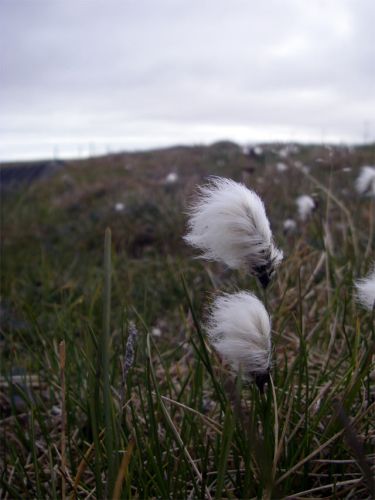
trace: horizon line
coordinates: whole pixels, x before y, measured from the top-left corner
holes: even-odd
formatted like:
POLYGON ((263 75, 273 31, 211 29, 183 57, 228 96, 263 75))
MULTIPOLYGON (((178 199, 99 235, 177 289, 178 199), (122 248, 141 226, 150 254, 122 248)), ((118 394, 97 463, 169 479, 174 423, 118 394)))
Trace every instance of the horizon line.
MULTIPOLYGON (((87 144, 89 151, 85 153, 79 153, 75 155, 70 151, 64 155, 64 152, 47 155, 44 153, 33 153, 16 156, 14 155, 0 157, 0 165, 4 164, 28 162, 65 161, 80 161, 103 158, 113 155, 130 154, 153 152, 177 148, 211 147, 220 143, 231 143, 241 148, 249 147, 278 145, 282 146, 292 145, 296 145, 304 147, 354 147, 354 148, 375 146, 375 140, 361 141, 352 141, 336 140, 320 142, 320 141, 289 140, 253 141, 239 142, 226 138, 207 142, 173 143, 156 146, 149 146, 130 148, 121 147, 112 149, 109 144, 101 144, 101 146, 107 148, 107 152, 96 153, 90 149, 94 150, 98 143, 90 142, 90 140, 87 144)), ((57 144, 54 148, 58 148, 57 144)), ((78 145, 74 145, 76 149, 78 145)))

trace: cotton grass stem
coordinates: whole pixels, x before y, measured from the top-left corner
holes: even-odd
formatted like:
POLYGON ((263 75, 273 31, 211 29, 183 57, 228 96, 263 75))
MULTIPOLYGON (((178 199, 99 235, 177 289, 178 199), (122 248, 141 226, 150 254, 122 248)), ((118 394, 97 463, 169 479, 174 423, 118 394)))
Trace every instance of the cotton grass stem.
POLYGON ((275 478, 278 458, 279 440, 279 430, 278 411, 278 407, 276 394, 275 387, 272 375, 270 375, 269 381, 270 381, 274 406, 274 454, 272 472, 272 482, 275 478))
POLYGON ((270 500, 272 497, 272 491, 275 479, 276 473, 277 463, 279 456, 278 449, 279 451, 279 430, 278 411, 278 407, 276 393, 272 376, 270 373, 269 381, 271 388, 272 397, 274 405, 274 453, 271 476, 263 496, 263 500, 270 500))
POLYGON ((61 480, 61 498, 65 500, 66 496, 66 479, 65 481, 66 473, 66 390, 65 369, 66 355, 65 342, 64 340, 59 343, 59 358, 60 368, 61 390, 61 473, 62 471, 61 480))
POLYGON ((107 496, 110 496, 110 492, 107 488, 112 486, 113 476, 113 442, 112 419, 110 384, 109 349, 110 343, 110 325, 111 303, 111 231, 108 227, 105 232, 104 255, 104 291, 103 314, 103 327, 101 339, 101 350, 102 356, 101 360, 103 391, 104 418, 105 424, 105 444, 106 448, 108 465, 107 474, 107 487, 106 485, 107 496))

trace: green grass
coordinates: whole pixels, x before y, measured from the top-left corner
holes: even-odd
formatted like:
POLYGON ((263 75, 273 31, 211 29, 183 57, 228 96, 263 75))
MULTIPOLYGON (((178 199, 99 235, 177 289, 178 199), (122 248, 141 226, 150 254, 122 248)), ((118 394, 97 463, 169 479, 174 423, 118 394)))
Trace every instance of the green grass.
POLYGON ((373 317, 357 305, 353 296, 353 280, 367 272, 375 256, 370 234, 372 202, 357 196, 352 185, 361 165, 374 163, 374 147, 352 149, 305 147, 287 160, 289 171, 277 174, 274 147, 267 147, 265 163, 246 159, 235 145, 223 143, 207 148, 183 148, 70 163, 54 177, 2 197, 1 326, 1 498, 61 498, 64 491, 71 498, 371 498, 368 464, 374 462, 374 370, 373 361, 375 334, 373 317), (193 259, 193 251, 183 244, 186 205, 195 185, 211 174, 229 176, 256 189, 264 199, 278 245, 284 249, 286 257, 267 293, 267 307, 271 315, 274 345, 272 379, 264 395, 232 374, 206 341, 203 326, 206 308, 217 290, 253 289, 261 299, 262 293, 254 279, 193 259), (295 214, 294 197, 315 192, 321 201, 317 213, 292 236, 282 234, 282 220, 295 214), (130 322, 137 327, 136 358, 126 377, 123 368, 130 322), (179 183, 170 187, 163 183, 164 176, 175 169, 179 174, 179 183), (293 166, 295 160, 312 166, 307 176, 293 166), (124 212, 116 212, 113 207, 118 200, 125 204, 124 212), (65 367, 61 359, 60 341, 65 341, 65 367), (61 455, 63 439, 66 443, 66 452, 61 455))

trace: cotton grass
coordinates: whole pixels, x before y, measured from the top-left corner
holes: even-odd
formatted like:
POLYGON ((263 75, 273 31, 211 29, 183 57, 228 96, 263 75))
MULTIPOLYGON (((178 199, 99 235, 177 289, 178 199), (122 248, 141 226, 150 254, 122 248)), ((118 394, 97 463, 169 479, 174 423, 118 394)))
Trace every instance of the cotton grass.
POLYGON ((375 305, 375 263, 374 261, 372 271, 368 274, 366 278, 359 279, 355 282, 356 290, 356 297, 359 303, 365 308, 371 311, 375 305))
POLYGON ((288 170, 288 166, 285 163, 279 162, 276 165, 276 170, 281 173, 286 171, 288 170))
POLYGON ((284 234, 291 234, 295 233, 297 228, 297 224, 295 220, 290 218, 283 220, 283 228, 284 234))
POLYGON ((208 337, 216 351, 229 363, 236 372, 240 371, 245 378, 255 382, 261 390, 268 379, 271 357, 271 322, 268 313, 260 300, 250 292, 243 291, 233 294, 222 294, 215 299, 210 311, 210 316, 206 326, 208 337))
POLYGON ((242 269, 257 277, 263 286, 267 286, 275 269, 282 260, 283 254, 274 244, 269 221, 266 215, 264 204, 258 195, 241 184, 229 179, 215 177, 210 179, 209 184, 199 188, 198 198, 190 208, 188 226, 189 230, 184 239, 190 245, 201 250, 203 259, 220 261, 233 269, 242 269))
POLYGON ((124 210, 125 208, 125 207, 124 203, 120 202, 119 202, 115 204, 115 211, 120 212, 124 210))
POLYGON ((364 195, 371 197, 375 197, 375 166, 363 166, 361 169, 360 175, 357 177, 355 185, 356 189, 359 194, 364 195))
POLYGON ((315 202, 311 196, 307 195, 301 195, 296 199, 296 203, 298 212, 299 219, 302 221, 306 221, 312 213, 316 207, 316 206, 315 202))
POLYGON ((175 172, 170 172, 165 178, 165 184, 173 184, 177 183, 178 179, 178 174, 175 172))

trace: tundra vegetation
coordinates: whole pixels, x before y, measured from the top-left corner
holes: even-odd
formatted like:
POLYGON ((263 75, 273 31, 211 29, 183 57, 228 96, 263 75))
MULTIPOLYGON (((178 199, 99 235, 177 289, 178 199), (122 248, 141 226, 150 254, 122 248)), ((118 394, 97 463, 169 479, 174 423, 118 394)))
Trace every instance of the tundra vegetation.
POLYGON ((52 176, 2 192, 1 245, 1 473, 0 478, 1 498, 284 498, 371 498, 373 493, 374 433, 374 312, 363 308, 356 300, 355 281, 369 275, 374 261, 374 198, 357 192, 355 182, 363 165, 375 165, 375 147, 335 147, 262 145, 262 155, 245 154, 236 144, 221 142, 208 147, 186 147, 65 162, 52 176), (233 179, 253 189, 264 201, 275 240, 285 255, 265 292, 255 277, 217 263, 194 259, 194 251, 184 243, 188 203, 197 185, 204 183, 210 174, 233 179), (263 301, 272 320, 272 380, 261 394, 256 385, 236 376, 209 344, 203 327, 208 309, 218 291, 231 293, 249 289, 263 301), (311 195, 317 207, 302 220, 298 217, 296 199, 302 195, 311 195), (285 220, 294 220, 293 231, 284 229, 285 220))

